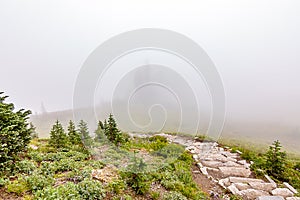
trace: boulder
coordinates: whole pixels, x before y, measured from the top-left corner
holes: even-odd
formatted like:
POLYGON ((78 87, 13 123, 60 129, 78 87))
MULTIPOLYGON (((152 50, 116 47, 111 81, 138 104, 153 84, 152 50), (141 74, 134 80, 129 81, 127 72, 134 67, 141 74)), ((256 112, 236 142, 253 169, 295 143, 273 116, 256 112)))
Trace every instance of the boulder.
POLYGON ((289 189, 285 188, 277 188, 273 190, 272 189, 271 194, 274 196, 281 196, 286 198, 287 197, 292 197, 293 195, 293 194, 289 189))
POLYGON ((227 177, 231 176, 248 177, 251 175, 251 171, 248 169, 243 168, 239 167, 219 167, 220 171, 221 172, 223 176, 227 177))

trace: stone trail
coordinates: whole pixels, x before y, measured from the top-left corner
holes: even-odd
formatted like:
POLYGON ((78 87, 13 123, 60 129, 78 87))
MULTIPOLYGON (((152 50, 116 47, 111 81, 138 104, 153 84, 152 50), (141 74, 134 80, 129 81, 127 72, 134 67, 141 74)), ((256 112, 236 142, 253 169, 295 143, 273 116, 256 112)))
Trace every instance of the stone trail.
POLYGON ((186 149, 193 154, 193 157, 197 164, 203 174, 213 181, 217 182, 222 188, 229 191, 235 195, 240 196, 244 199, 255 200, 300 200, 300 197, 293 197, 297 192, 292 186, 287 183, 284 183, 285 188, 279 188, 275 182, 268 176, 265 177, 267 181, 260 179, 252 178, 253 175, 250 169, 250 164, 246 160, 242 160, 239 153, 231 153, 228 148, 226 149, 222 148, 215 142, 195 142, 192 144, 187 145, 186 149))

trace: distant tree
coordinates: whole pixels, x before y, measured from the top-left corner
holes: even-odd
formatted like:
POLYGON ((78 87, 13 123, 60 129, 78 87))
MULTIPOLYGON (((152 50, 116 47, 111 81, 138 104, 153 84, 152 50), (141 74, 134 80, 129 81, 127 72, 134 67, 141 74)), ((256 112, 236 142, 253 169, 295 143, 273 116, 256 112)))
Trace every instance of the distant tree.
POLYGON ((74 122, 71 120, 69 121, 68 130, 68 137, 71 144, 80 144, 82 143, 80 135, 76 129, 74 122))
POLYGON ((0 171, 5 169, 10 161, 11 162, 17 158, 19 153, 26 150, 31 138, 32 129, 29 125, 28 121, 28 117, 31 113, 31 111, 22 109, 14 112, 14 103, 5 103, 5 101, 8 96, 3 96, 3 92, 0 92, 0 171))
POLYGON ((31 136, 32 139, 34 139, 38 138, 38 133, 36 132, 36 128, 33 124, 33 123, 30 122, 30 127, 32 131, 31 136))
POLYGON ((65 147, 67 144, 67 136, 60 122, 57 120, 53 126, 51 131, 50 133, 50 137, 49 144, 54 147, 58 148, 65 147))
POLYGON ((268 152, 267 150, 266 156, 267 160, 266 161, 266 165, 267 173, 278 179, 282 179, 283 177, 283 173, 285 168, 286 160, 286 152, 281 151, 282 146, 281 146, 279 141, 277 140, 278 141, 274 141, 274 143, 270 146, 268 152))
POLYGON ((122 134, 120 130, 117 127, 117 125, 115 119, 114 119, 112 114, 110 114, 109 117, 108 121, 104 123, 105 132, 104 132, 108 140, 112 142, 117 146, 120 146, 123 142, 124 144, 124 139, 122 134))
POLYGON ((104 128, 104 124, 99 120, 97 128, 95 131, 95 136, 94 140, 97 142, 99 142, 105 140, 104 128))
POLYGON ((78 131, 83 142, 85 146, 90 147, 92 144, 92 139, 90 135, 89 134, 88 126, 87 123, 82 120, 81 119, 78 125, 78 131))

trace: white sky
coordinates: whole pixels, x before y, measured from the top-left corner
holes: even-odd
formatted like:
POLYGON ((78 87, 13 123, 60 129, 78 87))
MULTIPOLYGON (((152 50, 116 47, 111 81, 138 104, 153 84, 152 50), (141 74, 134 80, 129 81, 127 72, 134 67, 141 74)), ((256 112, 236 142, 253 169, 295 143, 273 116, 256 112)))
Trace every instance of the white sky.
POLYGON ((45 1, 35 0, 0 0, 0 90, 5 92, 18 107, 24 107, 39 112, 42 100, 47 110, 52 111, 67 109, 72 107, 73 90, 76 78, 81 66, 90 53, 105 40, 122 32, 142 28, 161 28, 173 30, 188 36, 202 46, 214 62, 222 77, 226 91, 228 117, 246 117, 256 116, 264 119, 281 120, 295 124, 299 123, 300 115, 300 22, 300 0, 294 0, 201 0, 179 1, 169 0, 159 1, 121 0, 103 1, 81 0, 51 0, 45 1))

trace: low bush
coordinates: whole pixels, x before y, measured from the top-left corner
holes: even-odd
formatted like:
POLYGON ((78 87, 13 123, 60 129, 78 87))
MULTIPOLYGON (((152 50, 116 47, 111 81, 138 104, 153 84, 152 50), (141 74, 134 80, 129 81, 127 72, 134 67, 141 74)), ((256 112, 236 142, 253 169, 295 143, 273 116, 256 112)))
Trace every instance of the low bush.
POLYGON ((165 193, 163 197, 163 200, 188 200, 185 196, 178 192, 172 191, 171 192, 165 193))
POLYGON ((21 178, 20 179, 9 182, 8 183, 6 186, 7 187, 7 191, 11 193, 14 193, 18 195, 24 194, 25 192, 29 190, 28 186, 25 180, 21 178))
POLYGON ((106 195, 105 196, 105 191, 102 186, 102 185, 99 181, 91 180, 86 179, 81 182, 77 184, 77 189, 82 199, 88 200, 92 200, 96 199, 99 200, 103 199, 106 195))
POLYGON ((33 172, 36 168, 37 167, 35 163, 29 160, 21 160, 23 161, 18 161, 16 164, 16 171, 19 173, 29 174, 33 173, 33 172))

